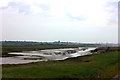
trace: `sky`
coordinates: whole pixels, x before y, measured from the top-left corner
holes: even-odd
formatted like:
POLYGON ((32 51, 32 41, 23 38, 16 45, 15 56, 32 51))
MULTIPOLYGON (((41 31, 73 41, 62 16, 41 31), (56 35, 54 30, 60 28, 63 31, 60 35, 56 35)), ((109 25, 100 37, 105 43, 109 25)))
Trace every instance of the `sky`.
POLYGON ((0 39, 5 40, 16 40, 35 41, 54 41, 58 40, 62 41, 81 42, 108 42, 117 43, 118 41, 118 0, 0 0, 0 29, 2 33, 1 36, 2 36, 0 39))

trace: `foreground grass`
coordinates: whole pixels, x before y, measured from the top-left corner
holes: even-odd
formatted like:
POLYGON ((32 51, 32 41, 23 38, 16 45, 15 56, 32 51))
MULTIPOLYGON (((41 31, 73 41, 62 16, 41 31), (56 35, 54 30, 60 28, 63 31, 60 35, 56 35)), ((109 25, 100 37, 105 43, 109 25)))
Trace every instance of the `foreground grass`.
POLYGON ((3 65, 2 77, 5 78, 90 78, 111 78, 117 74, 118 72, 118 65, 120 62, 118 60, 118 52, 111 52, 107 53, 96 55, 87 56, 75 58, 69 59, 62 61, 54 61, 42 62, 26 64, 18 65, 3 65))

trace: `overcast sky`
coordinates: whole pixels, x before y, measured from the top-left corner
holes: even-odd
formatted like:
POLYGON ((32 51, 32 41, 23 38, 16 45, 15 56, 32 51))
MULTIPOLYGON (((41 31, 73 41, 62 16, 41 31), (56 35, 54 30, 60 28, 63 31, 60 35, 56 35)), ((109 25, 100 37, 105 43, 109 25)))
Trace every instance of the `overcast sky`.
POLYGON ((2 40, 24 40, 43 41, 53 41, 57 40, 64 41, 86 42, 117 42, 118 40, 118 0, 0 0, 0 28, 2 31, 2 40))

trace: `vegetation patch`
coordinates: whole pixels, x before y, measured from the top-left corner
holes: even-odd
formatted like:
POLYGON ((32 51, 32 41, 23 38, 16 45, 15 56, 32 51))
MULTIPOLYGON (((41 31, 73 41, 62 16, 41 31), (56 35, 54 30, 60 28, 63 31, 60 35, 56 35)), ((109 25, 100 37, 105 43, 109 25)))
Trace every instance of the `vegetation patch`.
POLYGON ((5 78, 47 78, 45 79, 50 78, 82 78, 90 79, 101 78, 110 78, 114 77, 117 73, 118 72, 118 68, 117 65, 120 64, 120 61, 118 61, 119 55, 118 57, 118 52, 106 52, 108 53, 100 54, 96 54, 89 56, 83 56, 75 58, 73 58, 61 61, 53 61, 41 62, 25 64, 12 65, 12 64, 6 65, 8 64, 2 66, 3 70, 2 73, 3 73, 2 77, 5 78))

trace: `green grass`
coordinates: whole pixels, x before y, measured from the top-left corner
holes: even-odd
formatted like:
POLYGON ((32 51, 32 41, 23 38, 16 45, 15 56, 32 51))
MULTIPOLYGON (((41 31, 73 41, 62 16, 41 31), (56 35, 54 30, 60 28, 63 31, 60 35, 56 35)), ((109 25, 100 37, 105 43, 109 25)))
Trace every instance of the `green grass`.
POLYGON ((118 63, 114 64, 116 65, 112 65, 108 67, 102 72, 101 72, 99 76, 102 78, 106 78, 107 77, 111 78, 117 74, 118 74, 118 73, 120 69, 118 66, 118 63))
POLYGON ((98 78, 98 74, 100 78, 111 78, 116 75, 118 71, 118 67, 117 67, 119 63, 118 58, 118 52, 111 52, 107 53, 96 55, 87 56, 75 58, 68 59, 63 61, 55 61, 41 62, 33 63, 18 65, 3 65, 3 69, 2 74, 3 78, 98 78))

